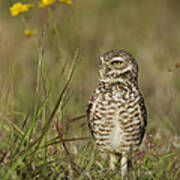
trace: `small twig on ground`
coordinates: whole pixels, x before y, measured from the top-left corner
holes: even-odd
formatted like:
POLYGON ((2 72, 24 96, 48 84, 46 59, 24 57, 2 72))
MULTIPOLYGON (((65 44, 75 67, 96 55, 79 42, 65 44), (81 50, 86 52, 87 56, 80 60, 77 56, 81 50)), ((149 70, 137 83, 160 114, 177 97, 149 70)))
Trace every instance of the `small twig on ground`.
POLYGON ((70 123, 74 122, 86 117, 86 115, 84 113, 83 115, 76 117, 72 119, 66 121, 62 123, 61 122, 60 128, 61 128, 66 125, 70 123))

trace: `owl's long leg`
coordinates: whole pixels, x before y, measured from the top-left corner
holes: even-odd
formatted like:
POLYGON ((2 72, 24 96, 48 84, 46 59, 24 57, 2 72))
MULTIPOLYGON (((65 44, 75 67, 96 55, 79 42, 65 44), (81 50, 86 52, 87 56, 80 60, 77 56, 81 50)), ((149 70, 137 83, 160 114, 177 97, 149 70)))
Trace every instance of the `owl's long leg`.
POLYGON ((128 155, 123 153, 121 159, 121 174, 122 180, 128 180, 129 179, 128 176, 128 172, 129 174, 128 169, 128 155))
POLYGON ((116 155, 114 153, 110 153, 109 155, 110 159, 110 165, 109 165, 112 170, 116 169, 115 168, 115 164, 114 164, 116 161, 116 155))

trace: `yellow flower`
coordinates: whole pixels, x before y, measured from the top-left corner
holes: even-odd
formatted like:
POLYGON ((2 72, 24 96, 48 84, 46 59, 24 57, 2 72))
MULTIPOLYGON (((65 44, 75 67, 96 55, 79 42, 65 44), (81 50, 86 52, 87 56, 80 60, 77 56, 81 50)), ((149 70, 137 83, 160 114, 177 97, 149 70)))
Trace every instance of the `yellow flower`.
POLYGON ((40 4, 39 2, 39 7, 43 8, 48 6, 55 2, 55 0, 41 0, 40 4))
POLYGON ((70 0, 59 0, 60 2, 65 3, 69 5, 73 4, 72 3, 72 1, 70 0))
POLYGON ((24 31, 25 36, 29 38, 30 37, 38 33, 37 32, 36 30, 29 30, 27 29, 25 30, 24 31))
POLYGON ((14 4, 9 8, 12 16, 15 16, 19 14, 27 11, 35 5, 33 4, 23 4, 19 2, 14 4))

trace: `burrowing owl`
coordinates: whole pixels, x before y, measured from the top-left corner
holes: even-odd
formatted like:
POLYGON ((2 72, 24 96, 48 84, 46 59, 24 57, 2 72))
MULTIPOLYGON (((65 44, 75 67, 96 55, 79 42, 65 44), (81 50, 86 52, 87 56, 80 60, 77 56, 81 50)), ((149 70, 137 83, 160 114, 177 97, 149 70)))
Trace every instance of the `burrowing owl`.
POLYGON ((128 161, 132 155, 138 148, 142 141, 147 123, 146 118, 146 109, 144 104, 144 100, 139 90, 138 85, 138 65, 136 61, 132 55, 122 50, 114 50, 104 53, 100 58, 100 66, 99 70, 100 74, 100 79, 97 87, 93 94, 91 99, 88 105, 87 114, 88 119, 89 127, 93 136, 97 146, 100 151, 105 153, 109 153, 110 157, 110 164, 111 168, 114 168, 114 162, 118 153, 121 157, 121 175, 124 180, 127 176, 128 166, 128 161))

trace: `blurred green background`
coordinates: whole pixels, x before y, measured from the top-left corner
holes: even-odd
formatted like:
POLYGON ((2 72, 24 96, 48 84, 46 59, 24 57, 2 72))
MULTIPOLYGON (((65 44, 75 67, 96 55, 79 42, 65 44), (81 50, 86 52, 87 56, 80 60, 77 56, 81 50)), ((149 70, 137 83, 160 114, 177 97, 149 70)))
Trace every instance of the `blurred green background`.
MULTIPOLYGON (((51 111, 66 78, 66 72, 71 62, 76 49, 80 47, 80 63, 77 67, 68 94, 73 94, 63 114, 65 118, 73 117, 84 114, 88 100, 98 81, 98 60, 100 55, 107 51, 115 49, 122 49, 131 53, 138 61, 140 68, 140 73, 139 78, 140 88, 144 96, 148 112, 148 129, 154 129, 156 133, 173 134, 179 134, 180 124, 180 68, 176 68, 176 64, 180 63, 180 1, 158 0, 160 1, 152 0, 147 1, 143 0, 88 0, 84 1, 78 0, 74 0, 71 6, 63 4, 57 3, 48 8, 33 8, 22 15, 15 17, 11 16, 8 8, 17 1, 8 0, 0 2, 0 104, 1 128, 11 120, 18 124, 22 124, 22 118, 27 112, 32 113, 34 108, 39 50, 39 46, 43 48, 44 53, 43 60, 43 70, 46 83, 46 89, 49 94, 49 112, 51 111), (37 30, 37 34, 33 37, 27 38, 24 34, 24 29, 33 29, 37 30), (65 74, 61 74, 64 65, 66 67, 65 74), (44 38, 42 38, 42 32, 44 32, 44 38)), ((74 129, 73 135, 87 131, 89 134, 88 127, 84 126, 80 129, 74 129)), ((43 92, 42 87, 38 95, 40 100, 43 92)), ((1 131, 1 138, 5 137, 6 131, 1 131)), ((38 1, 26 1, 21 2, 33 3, 38 1)), ((39 86, 43 86, 42 82, 39 86)))
MULTIPOLYGON (((15 179, 46 179, 74 177, 67 154, 60 137, 57 126, 63 122, 69 123, 58 129, 65 139, 69 138, 90 137, 86 117, 70 124, 68 120, 85 114, 88 101, 98 82, 98 68, 99 58, 104 52, 115 49, 121 49, 129 52, 135 57, 139 65, 139 86, 144 97, 148 113, 148 124, 146 138, 142 146, 143 157, 133 157, 133 165, 134 179, 142 178, 149 179, 179 179, 180 174, 179 163, 180 131, 180 28, 180 0, 158 0, 72 0, 72 6, 57 1, 50 6, 41 8, 37 5, 40 0, 21 0, 22 3, 32 3, 37 4, 28 11, 13 17, 8 9, 15 3, 20 2, 13 0, 0 0, 0 143, 0 177, 15 179), (58 110, 53 118, 50 117, 57 101, 67 81, 68 74, 72 69, 74 73, 70 84, 66 89, 58 110), (74 68, 70 67, 75 53, 79 48, 79 55, 74 68), (28 37, 24 34, 24 30, 34 30, 38 33, 28 37)), ((95 150, 91 139, 84 141, 75 141, 66 144, 72 156, 72 160, 79 166, 81 179, 86 178, 93 179, 120 179, 120 173, 108 171, 108 163, 100 158, 100 154, 95 150)))

